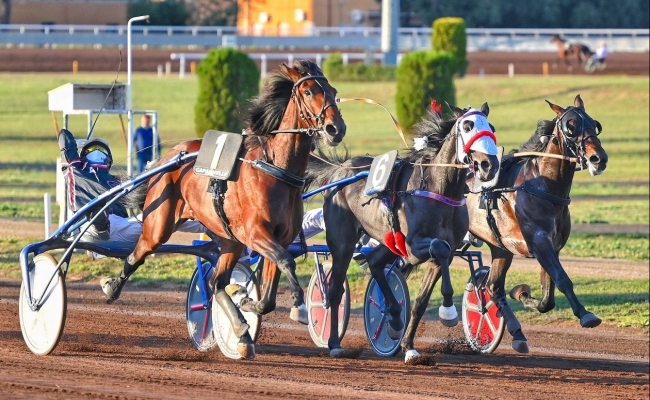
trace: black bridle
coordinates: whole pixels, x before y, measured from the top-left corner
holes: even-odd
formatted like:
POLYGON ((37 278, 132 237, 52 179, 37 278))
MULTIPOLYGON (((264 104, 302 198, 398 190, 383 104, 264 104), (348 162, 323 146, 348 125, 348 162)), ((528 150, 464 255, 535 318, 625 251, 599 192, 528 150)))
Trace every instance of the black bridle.
POLYGON ((557 129, 562 136, 566 148, 577 158, 584 162, 585 158, 585 148, 584 144, 587 139, 591 137, 598 137, 602 131, 602 127, 600 123, 589 117, 583 109, 576 107, 568 107, 563 115, 556 119, 556 123, 557 129), (573 127, 568 123, 573 120, 577 124, 573 127), (588 134, 587 131, 594 132, 588 134))
POLYGON ((331 97, 329 95, 319 80, 319 79, 323 79, 327 82, 326 76, 321 75, 308 75, 301 78, 294 83, 291 96, 297 106, 300 118, 307 124, 307 128, 303 128, 279 130, 272 130, 270 134, 283 133, 301 134, 304 133, 310 136, 324 131, 324 112, 330 107, 334 106, 336 102, 334 98, 327 102, 327 99, 331 97), (321 88, 325 100, 321 109, 318 114, 314 114, 304 103, 298 93, 297 89, 301 83, 308 80, 315 80, 316 84, 321 88), (310 121, 315 121, 317 125, 312 125, 310 121))

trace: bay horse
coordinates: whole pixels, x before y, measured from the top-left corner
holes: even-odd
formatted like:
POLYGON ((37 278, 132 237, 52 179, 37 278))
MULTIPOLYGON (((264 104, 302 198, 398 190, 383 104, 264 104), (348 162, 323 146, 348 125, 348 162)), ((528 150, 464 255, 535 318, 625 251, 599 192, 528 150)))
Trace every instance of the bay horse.
POLYGON ((569 58, 574 55, 579 64, 585 63, 594 53, 589 48, 589 47, 583 44, 570 42, 566 39, 557 34, 551 35, 551 42, 556 44, 558 51, 556 61, 562 60, 566 66, 572 67, 569 58))
POLYGON ((530 139, 519 148, 503 158, 499 178, 495 187, 487 190, 473 190, 472 183, 468 182, 471 192, 467 197, 471 234, 487 243, 491 251, 492 261, 486 286, 504 319, 509 332, 513 337, 512 348, 521 353, 528 353, 528 345, 520 324, 507 303, 504 288, 507 273, 514 255, 537 259, 541 266, 542 300, 538 301, 530 296, 530 289, 525 285, 516 286, 511 293, 512 298, 520 301, 528 308, 532 308, 544 313, 555 308, 554 294, 555 286, 567 297, 575 316, 579 318, 582 327, 589 328, 598 326, 601 322, 599 318, 586 310, 575 295, 572 282, 559 261, 559 252, 567 242, 571 231, 571 220, 568 206, 570 202, 569 194, 576 168, 588 169, 592 176, 601 174, 607 166, 608 156, 602 146, 598 136, 602 130, 601 124, 586 113, 583 100, 578 94, 574 100, 574 105, 564 108, 546 101, 557 116, 552 121, 540 120, 536 131, 530 139))
MULTIPOLYGON (((486 102, 480 110, 449 106, 455 116, 451 119, 444 119, 439 107, 433 106, 424 119, 413 127, 416 147, 394 165, 385 165, 386 170, 392 177, 385 190, 376 194, 366 194, 363 180, 324 192, 324 218, 326 226, 326 240, 333 259, 328 296, 330 300, 331 320, 328 346, 332 357, 350 357, 341 346, 338 331, 339 318, 338 311, 344 288, 343 282, 358 239, 364 233, 382 243, 366 255, 371 273, 385 297, 390 315, 387 328, 392 339, 397 340, 405 334, 401 344, 407 363, 422 363, 423 357, 415 350, 413 341, 420 320, 426 309, 435 284, 442 277, 441 292, 444 299, 438 315, 445 326, 456 326, 459 317, 453 302, 453 289, 450 278, 449 267, 455 250, 461 243, 468 230, 469 222, 464 196, 467 168, 472 169, 484 182, 493 179, 499 167, 493 126, 488 123, 489 108, 486 102), (391 290, 384 274, 384 267, 399 257, 404 257, 410 269, 421 264, 427 269, 405 333, 400 316, 402 308, 391 290)), ((347 157, 330 154, 329 158, 321 153, 321 159, 311 158, 307 172, 308 183, 322 185, 351 176, 362 170, 368 170, 374 158, 369 156, 347 157)), ((369 180, 373 181, 371 169, 369 180)))
MULTIPOLYGON (((221 213, 215 205, 216 197, 207 192, 210 178, 192 173, 194 161, 174 170, 163 172, 150 178, 143 204, 143 232, 132 253, 126 258, 122 272, 117 278, 102 279, 102 287, 110 302, 116 300, 127 280, 153 251, 168 240, 176 228, 187 219, 198 220, 214 235, 220 239, 221 254, 210 282, 216 300, 228 315, 234 331, 240 339, 238 350, 242 358, 255 358, 254 346, 244 318, 224 289, 230 282, 230 273, 246 247, 264 256, 263 295, 260 301, 240 305, 242 310, 265 314, 275 310, 277 288, 281 271, 288 277, 292 301, 291 319, 307 324, 307 312, 303 297, 303 291, 296 276, 294 257, 285 249, 300 232, 303 212, 302 189, 309 155, 317 138, 333 147, 341 142, 346 132, 346 127, 336 102, 336 91, 329 83, 318 66, 310 61, 296 60, 291 67, 285 64, 266 78, 259 95, 251 100, 248 108, 243 149, 239 152, 240 162, 236 180, 225 181, 227 186, 221 191, 222 201, 221 213)), ((197 152, 201 145, 201 140, 191 140, 175 145, 158 163, 162 164, 184 152, 197 152)))

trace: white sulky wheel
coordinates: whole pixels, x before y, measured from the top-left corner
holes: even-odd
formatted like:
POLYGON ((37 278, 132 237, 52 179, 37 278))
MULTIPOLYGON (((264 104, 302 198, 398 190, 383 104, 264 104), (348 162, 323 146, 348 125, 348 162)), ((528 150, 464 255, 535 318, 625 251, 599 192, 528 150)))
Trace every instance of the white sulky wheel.
MULTIPOLYGON (((318 275, 318 269, 315 269, 311 277, 307 291, 306 305, 308 310, 308 329, 311 337, 316 346, 323 348, 327 348, 330 335, 330 327, 331 315, 330 308, 325 308, 318 275)), ((338 333, 340 341, 344 336, 348 325, 350 312, 349 284, 347 278, 344 281, 344 290, 338 312, 339 318, 338 333)), ((325 282, 329 284, 331 264, 324 264, 323 269, 325 276, 325 282)))
POLYGON ((32 311, 27 296, 27 289, 24 282, 21 286, 19 301, 19 316, 21 329, 24 340, 29 349, 36 355, 49 355, 57 346, 62 334, 66 319, 67 305, 67 298, 64 277, 60 270, 56 268, 58 262, 49 254, 36 255, 30 264, 28 277, 30 284, 33 298, 42 305, 36 311, 32 311))
POLYGON ((505 322, 491 296, 485 287, 484 283, 489 273, 489 268, 483 267, 475 271, 475 282, 477 282, 477 291, 470 277, 464 292, 462 304, 462 320, 465 336, 472 349, 483 354, 490 354, 498 347, 503 336, 505 328, 505 322), (485 306, 480 306, 481 298, 483 298, 485 306))
POLYGON ((195 269, 189 286, 186 301, 186 318, 189 335, 193 345, 200 351, 208 351, 214 348, 217 344, 212 327, 212 291, 208 284, 214 270, 212 265, 208 262, 204 262, 202 266, 204 274, 203 278, 199 277, 199 268, 195 269), (207 308, 204 303, 203 296, 204 291, 206 292, 207 308), (203 279, 203 283, 199 280, 203 279))
MULTIPOLYGON (((217 302, 212 301, 212 321, 215 340, 223 354, 227 357, 233 359, 241 359, 238 349, 239 338, 234 333, 229 320, 217 302)), ((238 262, 232 272, 230 283, 236 283, 244 287, 248 277, 253 274, 251 269, 247 266, 238 262)), ((242 313, 250 327, 249 334, 254 342, 257 340, 262 320, 261 316, 253 312, 242 312, 242 313)), ((255 301, 260 301, 260 296, 259 287, 254 276, 246 287, 248 293, 248 297, 255 301)))
POLYGON ((408 323, 410 315, 410 298, 406 281, 403 275, 397 268, 393 268, 386 277, 394 296, 402 307, 400 317, 404 325, 404 329, 401 337, 397 340, 392 339, 387 332, 387 319, 389 315, 386 309, 384 298, 375 280, 371 279, 368 283, 365 294, 364 303, 364 327, 367 339, 371 347, 376 354, 380 356, 387 357, 393 356, 399 351, 403 334, 408 323))

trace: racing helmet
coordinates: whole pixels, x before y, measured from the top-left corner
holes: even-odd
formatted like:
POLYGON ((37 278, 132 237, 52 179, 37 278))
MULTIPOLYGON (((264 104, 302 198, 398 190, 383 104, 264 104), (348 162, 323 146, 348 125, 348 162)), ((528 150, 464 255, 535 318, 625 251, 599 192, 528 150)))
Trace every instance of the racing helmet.
POLYGON ((93 138, 84 143, 80 152, 80 157, 86 160, 92 164, 112 165, 113 160, 111 151, 108 143, 105 139, 99 138, 93 138))

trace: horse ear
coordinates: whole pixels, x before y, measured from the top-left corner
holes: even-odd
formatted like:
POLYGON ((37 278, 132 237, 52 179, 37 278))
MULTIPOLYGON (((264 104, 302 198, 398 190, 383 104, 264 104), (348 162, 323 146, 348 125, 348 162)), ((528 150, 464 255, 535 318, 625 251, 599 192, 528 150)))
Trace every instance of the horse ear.
POLYGON ((488 116, 490 111, 489 107, 487 102, 485 102, 481 107, 481 112, 486 116, 488 116))
POLYGON ((280 65, 281 70, 285 73, 295 82, 299 80, 302 76, 295 68, 288 66, 285 62, 280 65))
POLYGON ((574 103, 575 107, 579 108, 584 110, 584 103, 579 94, 578 94, 574 100, 574 103))
POLYGON ((451 105, 447 102, 445 100, 445 104, 449 107, 456 117, 456 118, 460 118, 464 113, 463 110, 457 107, 451 105))
POLYGON ((547 100, 545 100, 549 105, 552 110, 559 116, 563 115, 565 111, 563 108, 550 102, 547 100))

